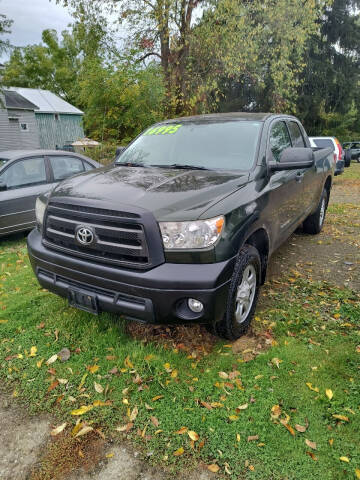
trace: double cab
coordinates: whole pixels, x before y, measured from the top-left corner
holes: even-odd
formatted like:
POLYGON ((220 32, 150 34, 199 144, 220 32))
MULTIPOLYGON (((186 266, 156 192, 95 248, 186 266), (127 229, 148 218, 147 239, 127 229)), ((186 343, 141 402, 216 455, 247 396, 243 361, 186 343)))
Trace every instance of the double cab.
POLYGON ((301 225, 307 234, 318 234, 323 227, 333 179, 333 150, 328 148, 311 147, 307 134, 297 118, 287 115, 252 113, 231 113, 189 117, 164 121, 149 128, 135 139, 117 158, 113 165, 78 175, 62 182, 49 193, 39 196, 36 207, 37 226, 28 237, 28 250, 34 272, 43 287, 65 298, 75 307, 95 313, 105 311, 114 312, 146 323, 202 323, 222 338, 237 339, 246 331, 254 315, 260 287, 265 281, 269 256, 301 225))

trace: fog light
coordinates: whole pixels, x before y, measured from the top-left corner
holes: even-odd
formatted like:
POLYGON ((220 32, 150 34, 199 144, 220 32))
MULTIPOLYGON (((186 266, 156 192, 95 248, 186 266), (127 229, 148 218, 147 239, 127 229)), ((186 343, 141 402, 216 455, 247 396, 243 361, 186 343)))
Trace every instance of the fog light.
POLYGON ((190 298, 189 300, 188 298, 188 306, 191 311, 195 313, 201 313, 203 310, 204 308, 203 303, 195 299, 190 298))

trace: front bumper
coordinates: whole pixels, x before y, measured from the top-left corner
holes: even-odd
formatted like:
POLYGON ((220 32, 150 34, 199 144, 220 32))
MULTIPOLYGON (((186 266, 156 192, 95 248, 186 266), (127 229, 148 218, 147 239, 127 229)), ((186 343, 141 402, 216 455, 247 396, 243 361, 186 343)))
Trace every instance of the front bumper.
POLYGON ((65 298, 69 298, 69 289, 75 289, 87 294, 96 296, 99 311, 115 312, 129 318, 149 323, 165 324, 174 323, 210 323, 219 321, 224 315, 230 281, 235 262, 235 257, 223 262, 207 264, 179 264, 165 263, 147 271, 132 270, 95 263, 51 250, 43 246, 41 234, 35 228, 27 238, 28 251, 32 267, 41 286, 65 298), (194 314, 185 306, 187 298, 195 298, 203 303, 204 309, 201 314, 194 314))

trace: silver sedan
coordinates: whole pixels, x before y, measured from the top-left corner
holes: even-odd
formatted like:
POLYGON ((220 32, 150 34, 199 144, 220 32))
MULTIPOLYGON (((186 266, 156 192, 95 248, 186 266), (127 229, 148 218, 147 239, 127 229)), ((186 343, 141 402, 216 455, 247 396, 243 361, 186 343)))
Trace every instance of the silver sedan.
POLYGON ((35 204, 37 196, 49 190, 62 180, 79 173, 102 166, 95 161, 85 156, 75 153, 56 150, 40 150, 26 151, 14 150, 0 152, 0 237, 16 232, 29 230, 35 226, 35 204))

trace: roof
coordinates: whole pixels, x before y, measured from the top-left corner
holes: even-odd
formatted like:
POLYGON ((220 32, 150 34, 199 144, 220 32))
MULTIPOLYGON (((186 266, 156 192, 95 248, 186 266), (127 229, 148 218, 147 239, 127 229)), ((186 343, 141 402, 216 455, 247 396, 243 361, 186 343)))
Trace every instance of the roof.
POLYGON ((71 152, 59 150, 51 150, 36 149, 32 150, 16 150, 0 151, 0 159, 5 159, 9 161, 9 162, 23 158, 31 156, 42 155, 48 155, 46 156, 54 155, 58 155, 65 154, 68 156, 74 156, 85 160, 93 165, 101 166, 100 164, 88 157, 78 153, 71 152))
POLYGON ((207 122, 227 120, 257 121, 261 121, 262 122, 266 120, 270 117, 274 115, 270 113, 259 113, 237 112, 233 112, 229 113, 222 113, 201 115, 176 118, 163 121, 158 123, 164 123, 183 122, 207 122))
POLYGON ((93 140, 86 137, 72 143, 72 146, 81 146, 86 147, 86 146, 90 147, 95 146, 99 146, 100 144, 100 143, 94 140, 93 140))
POLYGON ((37 106, 29 101, 18 93, 14 91, 4 90, 5 103, 6 107, 10 109, 33 110, 37 110, 38 108, 37 106))
POLYGON ((10 87, 7 89, 16 92, 27 100, 32 103, 38 107, 37 113, 48 113, 71 114, 83 115, 83 112, 64 100, 60 97, 53 93, 47 90, 17 87, 10 87))

